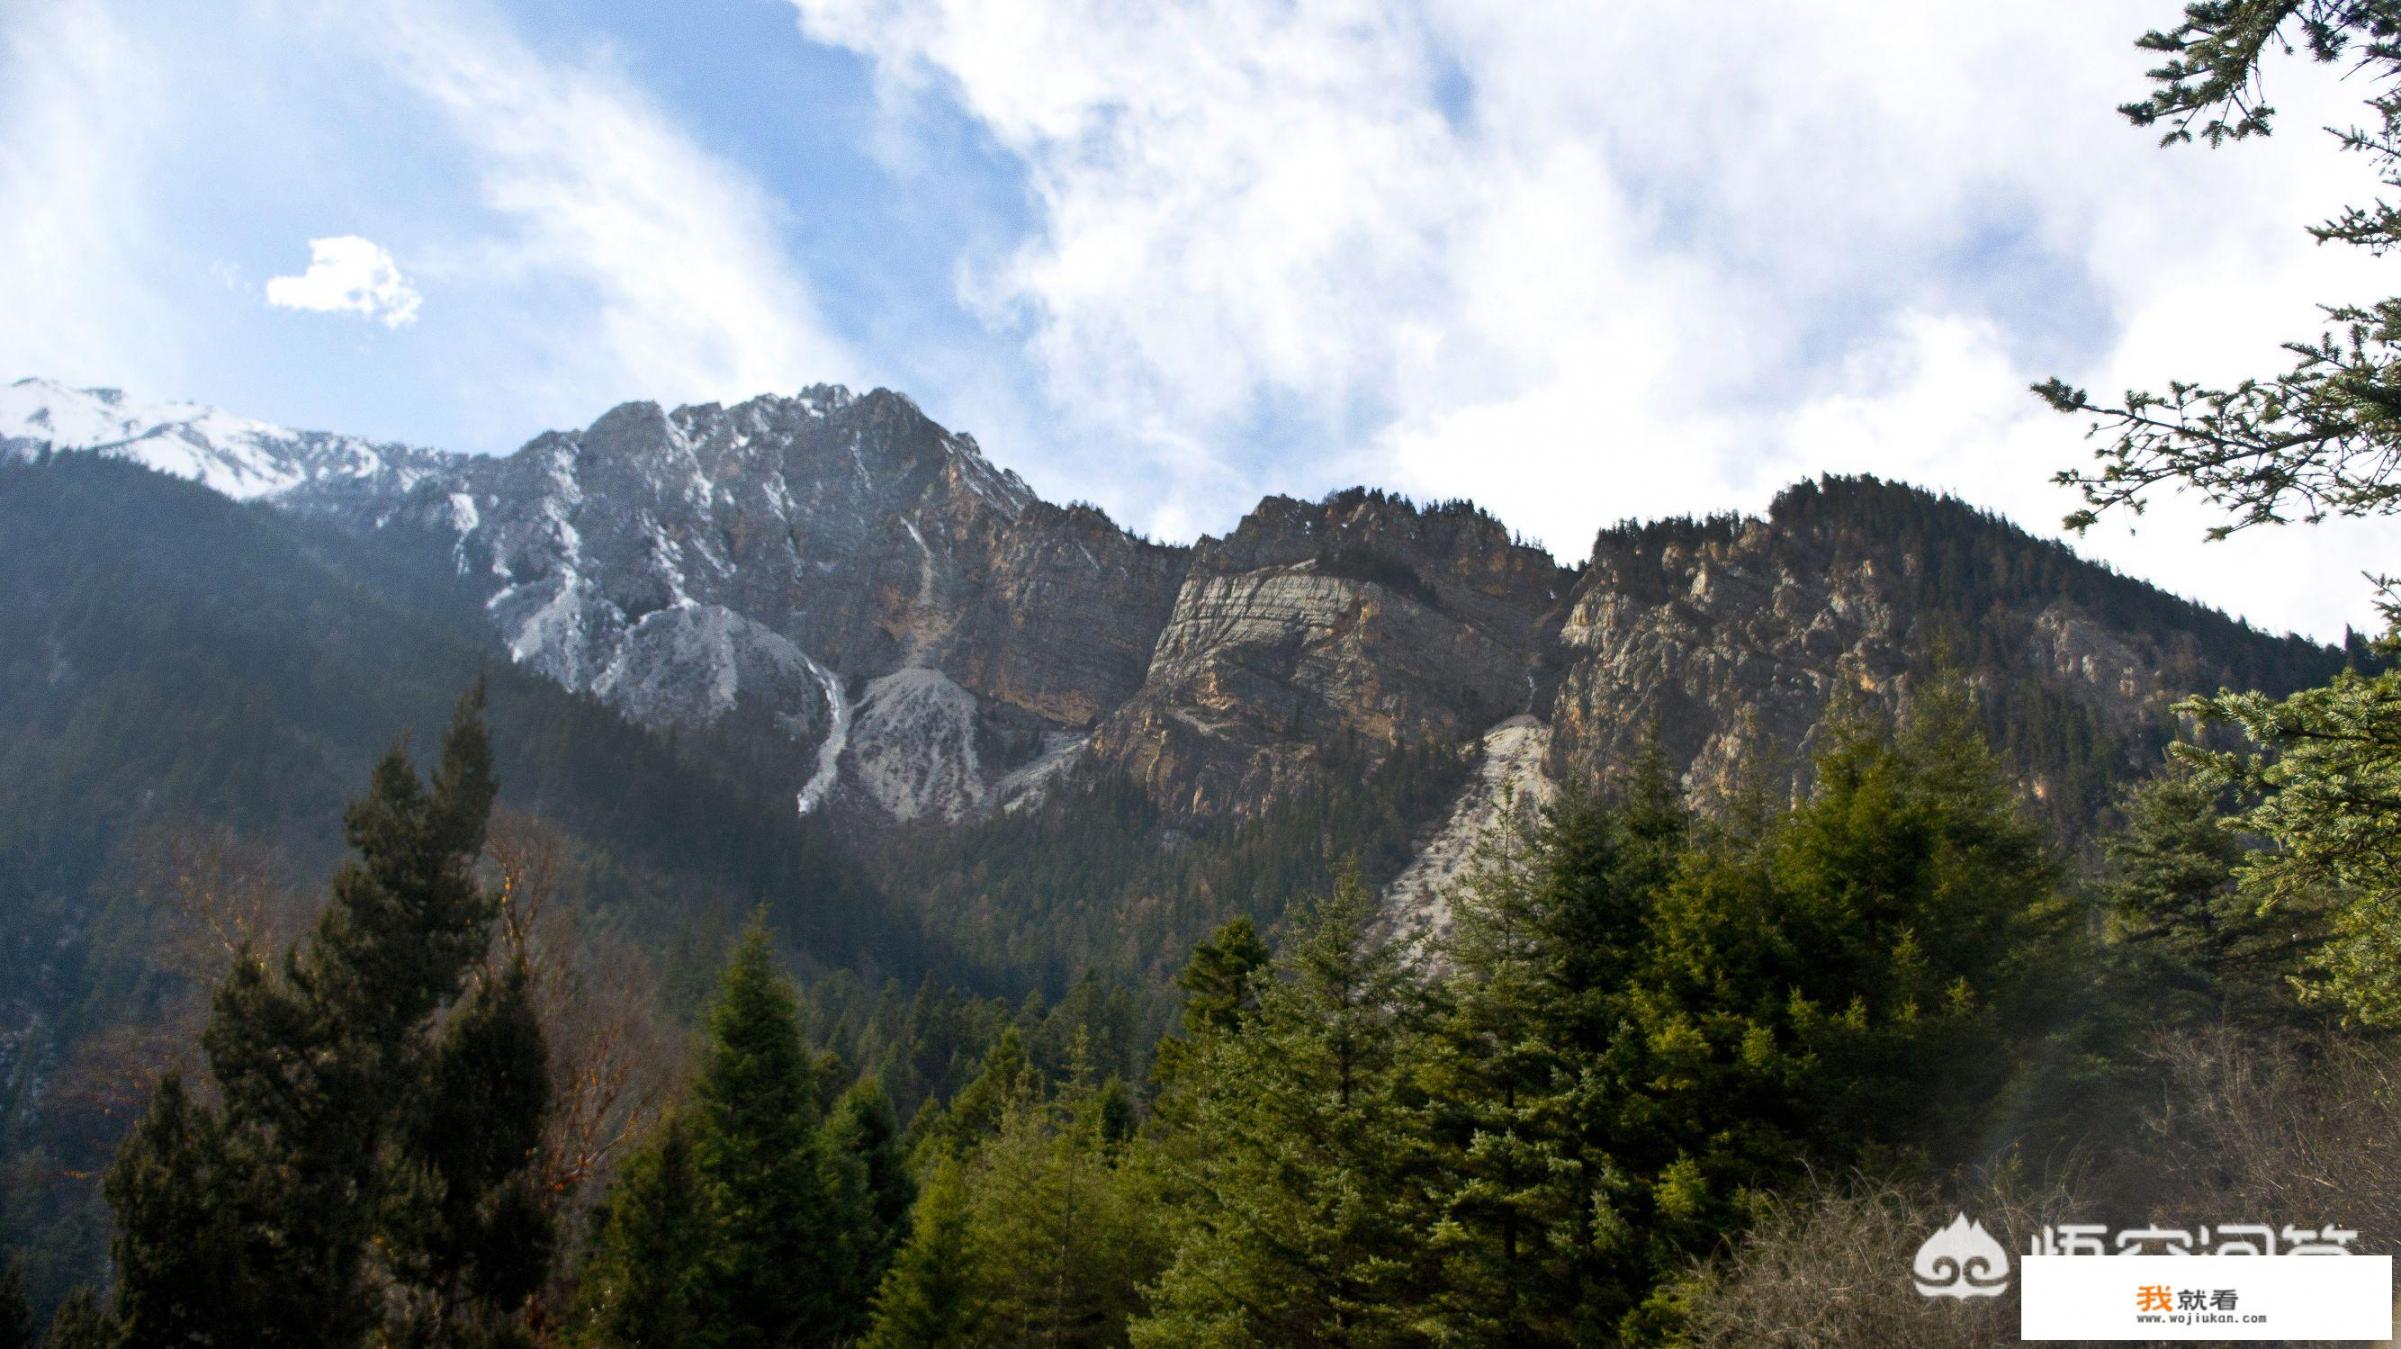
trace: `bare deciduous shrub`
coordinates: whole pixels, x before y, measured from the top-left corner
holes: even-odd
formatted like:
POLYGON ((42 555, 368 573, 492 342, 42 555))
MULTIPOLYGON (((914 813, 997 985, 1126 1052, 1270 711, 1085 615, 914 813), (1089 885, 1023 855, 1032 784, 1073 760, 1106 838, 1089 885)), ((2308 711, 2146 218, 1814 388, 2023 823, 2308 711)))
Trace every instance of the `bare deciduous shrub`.
POLYGON ((2032 1187, 2004 1175, 1946 1201, 1934 1188, 1857 1176, 1847 1185, 1819 1184, 1771 1202, 1763 1218, 1728 1251, 1696 1272, 1680 1291, 1691 1314, 1692 1341, 1703 1346, 1784 1346, 1801 1349, 1865 1346, 1975 1346, 2016 1343, 2019 1312, 2015 1281, 2001 1297, 1927 1298, 1914 1288, 1911 1263, 1920 1244, 1966 1211, 2017 1257, 2036 1230, 2070 1210, 2064 1190, 2032 1187))
POLYGON ((2168 1080, 2167 1103, 2148 1120, 2153 1137, 2144 1151, 2158 1179, 2159 1219, 2172 1227, 2235 1222, 2316 1227, 2333 1224, 2359 1233, 2353 1249, 2366 1253, 2401 1253, 2401 1049, 2389 1043, 2343 1039, 2263 1041, 2219 1031, 2161 1043, 2159 1056, 2168 1080))
POLYGON ((1933 1188, 1868 1177, 1806 1189, 1775 1201, 1748 1234, 1692 1275, 1681 1288, 1696 1344, 1807 1346, 1897 1345, 1934 1347, 2014 1343, 2019 1311, 2016 1284, 2004 1296, 1965 1300, 1923 1297, 1910 1281, 1911 1263, 1919 1244, 1962 1211, 1979 1220, 2018 1259, 2038 1229, 2069 1222, 2192 1228, 2232 1223, 2354 1230, 2363 1254, 2401 1251, 2401 1046, 2366 1040, 2265 1039, 2225 1030, 2164 1039, 2155 1048, 2159 1102, 2126 1139, 2094 1140, 2100 1160, 2064 1184, 2031 1187, 2008 1173, 1945 1199, 1933 1188), (2140 1213, 2106 1212, 2101 1196, 2141 1202, 2140 1213))

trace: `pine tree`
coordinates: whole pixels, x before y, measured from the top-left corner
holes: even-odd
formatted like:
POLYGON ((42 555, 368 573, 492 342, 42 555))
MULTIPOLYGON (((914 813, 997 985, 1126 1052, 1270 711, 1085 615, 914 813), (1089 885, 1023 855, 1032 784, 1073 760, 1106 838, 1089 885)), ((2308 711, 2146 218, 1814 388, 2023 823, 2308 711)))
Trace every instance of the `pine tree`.
POLYGON ((1271 953, 1248 917, 1235 917, 1198 946, 1176 982, 1186 997, 1181 1022, 1189 1037, 1230 1029, 1238 1018, 1256 1008, 1259 978, 1271 959, 1271 953))
POLYGON ((117 1268, 116 1308, 131 1344, 239 1343, 255 1324, 265 1292, 245 1260, 249 1239, 217 1122, 211 1113, 191 1100, 178 1074, 169 1073, 156 1089, 149 1107, 122 1146, 104 1185, 118 1225, 111 1251, 117 1268))
POLYGON ((595 1219, 591 1247, 582 1267, 575 1341, 607 1349, 639 1349, 696 1342, 701 1328, 704 1268, 712 1240, 708 1207, 687 1122, 679 1113, 662 1120, 645 1144, 625 1161, 595 1219))
POLYGON ((1238 917, 1227 922, 1197 946, 1176 981, 1185 998, 1181 1014, 1182 1037, 1165 1039, 1159 1044, 1154 1075, 1164 1089, 1188 1063, 1198 1043, 1214 1035, 1231 1032, 1242 1018, 1256 1010, 1258 987, 1272 955, 1248 917, 1238 917))
POLYGON ((1103 1091, 1092 1082, 1087 1043, 1080 1038, 1071 1046, 1069 1077, 1056 1094, 1044 1100, 1028 1086, 1007 1105, 999 1131, 978 1148, 968 1168, 971 1223, 983 1303, 993 1334, 1004 1342, 1081 1345, 1123 1343, 1127 1319, 1137 1306, 1136 1286, 1154 1272, 1154 1242, 1147 1210, 1120 1174, 1121 1150, 1109 1140, 1103 1091))
POLYGON ((1445 1285, 1435 1315, 1446 1336, 1467 1341, 1589 1342, 1612 1337, 1649 1279, 1621 1209, 1627 1186, 1620 1143, 1636 976, 1651 955, 1649 924, 1687 852, 1691 818, 1654 738, 1606 796, 1572 784, 1533 819, 1508 824, 1483 844, 1467 885, 1452 897, 1453 926, 1437 953, 1451 971, 1420 1076, 1427 1090, 1443 1166, 1437 1184, 1444 1215, 1433 1240, 1444 1261, 1445 1285))
MULTIPOLYGON (((354 857, 335 877, 333 900, 310 938, 273 969, 246 951, 218 990, 201 1040, 222 1104, 209 1110, 170 1078, 120 1152, 106 1188, 118 1216, 118 1312, 129 1340, 141 1345, 199 1337, 217 1343, 337 1345, 360 1342, 393 1305, 404 1320, 467 1289, 480 1297, 483 1328, 496 1330, 538 1278, 547 1220, 538 1203, 519 1202, 491 1239, 427 1246, 414 1199, 430 1172, 412 1152, 412 1125, 430 1109, 474 1138, 443 1149, 499 1145, 510 1169, 529 1165, 543 1105, 540 1034, 524 1007, 505 1016, 508 1065, 480 1052, 451 1063, 429 1035, 435 1013, 452 1000, 488 941, 492 904, 474 874, 495 789, 479 686, 459 702, 430 783, 422 782, 402 749, 387 754, 344 819, 354 857)), ((486 1157, 472 1181, 476 1210, 498 1174, 486 1157)), ((481 1034, 488 1021, 472 1012, 456 1020, 454 1034, 481 1034)))
POLYGON ((1640 1293, 1624 1223, 1613 1220, 1618 1197, 1613 1076, 1622 1061, 1631 977, 1644 957, 1648 916, 1675 870, 1689 820, 1656 752, 1645 755, 1621 800, 1569 789, 1529 827, 1490 840, 1468 887, 1453 898, 1454 924, 1441 953, 1454 972, 1423 1070, 1445 1159, 1441 1190, 1445 1219, 1435 1234, 1446 1272, 1440 1319, 1449 1335, 1472 1342, 1512 1338, 1560 1343, 1607 1338, 1640 1293))
MULTIPOLYGON (((2401 431, 2394 356, 2401 345, 2401 297, 2327 304, 2322 331, 2284 344, 2290 367, 2225 386, 2172 380, 2162 392, 2134 391, 2112 406, 2055 377, 2034 391, 2057 410, 2090 418, 2098 469, 2062 471, 2056 480, 2080 488, 2087 504, 2066 522, 2081 531, 2109 511, 2138 511, 2163 489, 2197 494, 2221 513, 2212 540, 2249 528, 2401 514, 2401 431)), ((2185 701, 2177 710, 2200 724, 2236 727, 2253 742, 2252 754, 2177 747, 2207 789, 2230 789, 2244 802, 2241 825, 2267 842, 2241 866, 2240 891, 2253 908, 2327 906, 2332 912, 2311 991, 2353 1022, 2379 1028, 2401 1023, 2401 866, 2401 668, 2371 674, 2355 668, 2287 697, 2229 690, 2185 701)), ((2388 183, 2401 168, 2401 56, 2389 5, 2287 0, 2190 0, 2178 26, 2144 33, 2139 45, 2162 55, 2148 97, 2119 108, 2136 126, 2163 129, 2162 143, 2239 143, 2269 133, 2277 110, 2258 96, 2264 63, 2279 52, 2339 64, 2367 90, 2367 122, 2331 132, 2388 183)), ((2401 242, 2401 210, 2371 199, 2308 228, 2314 238, 2385 253, 2401 242)), ((2401 655, 2401 579, 2379 576, 2380 656, 2401 655)))
POLYGON ((709 1340, 735 1348, 813 1342, 829 1333, 841 1277, 819 1151, 814 1061, 801 1040, 796 993, 776 968, 765 928, 755 921, 745 933, 722 980, 710 1013, 692 1109, 696 1163, 711 1211, 711 1257, 706 1266, 702 1319, 709 1340))
POLYGON ((911 1217, 910 1234, 877 1292, 874 1323, 865 1343, 873 1349, 963 1349, 987 1342, 980 1268, 972 1240, 964 1166, 957 1158, 943 1155, 935 1160, 920 1189, 911 1217))
MULTIPOLYGON (((2390 668, 2372 677, 2345 670, 2328 684, 2278 701, 2260 693, 2223 693, 2179 705, 2202 722, 2236 725, 2259 747, 2257 753, 2213 753, 2191 746, 2176 747, 2205 789, 2230 792, 2247 805, 2234 821, 2268 845, 2246 855, 2238 870, 2240 902, 2284 925, 2325 913, 2324 943, 2309 955, 2311 978, 2301 987, 2305 998, 2331 1006, 2345 1021, 2374 1028, 2401 1026, 2401 846, 2401 673, 2390 668)), ((2401 607, 2386 648, 2401 654, 2401 607)))
POLYGON ((534 1169, 549 1101, 548 1057, 531 997, 527 971, 521 959, 484 981, 442 1034, 407 1123, 402 1181, 394 1203, 395 1252, 423 1293, 412 1312, 423 1337, 433 1340, 495 1334, 542 1285, 549 1267, 555 1224, 534 1169))
POLYGON ((913 1189, 900 1147, 897 1119, 879 1078, 860 1078, 837 1100, 822 1132, 829 1204, 842 1245, 840 1289, 837 1298, 843 1337, 854 1337, 870 1320, 874 1296, 905 1233, 913 1189))
MULTIPOLYGON (((1881 1157, 1956 1163, 1992 1145, 1993 1109, 2039 1039, 2059 988, 2075 971, 2055 857, 2013 801, 2007 779, 1975 731, 1970 704, 1953 689, 1922 694, 1899 733, 1855 717, 1835 722, 1809 798, 1789 814, 1744 830, 1711 831, 1686 861, 1651 916, 1604 1102, 1615 1154, 1632 1184, 1620 1212, 1643 1246, 1642 1265, 1656 1281, 1749 1220, 1755 1198, 1809 1169, 1838 1169, 1881 1157)), ((1626 1325, 1633 1335, 1670 1334, 1676 1310, 1663 1292, 1626 1325)))
POLYGON ((963 1158, 984 1140, 997 1133, 1009 1102, 1030 1087, 1032 1069, 1021 1032, 1013 1024, 1002 1031, 989 1048, 977 1076, 961 1089, 924 1131, 919 1144, 940 1154, 963 1158))
POLYGON ((1429 1274, 1422 1233, 1430 1224, 1419 1173, 1428 1148, 1424 1116, 1410 1094, 1409 1077, 1421 1045, 1422 994, 1392 943, 1377 936, 1375 904, 1352 871, 1323 902, 1305 906, 1261 996, 1256 1025, 1206 1041, 1189 1072, 1191 1135, 1169 1159, 1176 1191, 1189 1198, 1174 1217, 1171 1263, 1152 1288, 1149 1313, 1130 1327, 1137 1344, 1378 1342, 1398 1337, 1429 1274))
POLYGON ((2236 882, 2245 849, 2223 820, 2218 796, 2173 763, 2168 771, 2135 787, 2125 795, 2123 826, 2103 840, 2104 868, 2098 889, 2125 979, 2153 1021, 2189 1025, 2232 1019, 2256 1023, 2292 1019, 2300 1010, 2286 981, 2317 943, 2317 916, 2291 907, 2265 914, 2236 882))

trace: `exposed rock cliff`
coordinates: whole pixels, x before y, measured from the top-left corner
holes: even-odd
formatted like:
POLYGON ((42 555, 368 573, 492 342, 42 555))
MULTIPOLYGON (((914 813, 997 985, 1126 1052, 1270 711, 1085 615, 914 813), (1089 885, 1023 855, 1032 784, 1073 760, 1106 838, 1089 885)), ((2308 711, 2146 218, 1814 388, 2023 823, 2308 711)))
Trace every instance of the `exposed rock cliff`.
POLYGON ((367 500, 355 492, 299 491, 279 499, 290 508, 339 513, 365 526, 400 517, 455 532, 458 565, 492 586, 486 607, 513 656, 571 688, 591 690, 645 724, 704 728, 737 716, 791 740, 805 809, 847 802, 898 820, 962 818, 983 808, 1002 777, 1039 759, 1123 702, 1139 684, 1182 571, 1183 550, 1140 542, 1089 508, 1055 508, 985 460, 971 438, 945 432, 902 395, 818 386, 797 396, 665 410, 649 402, 621 405, 583 431, 545 434, 505 459, 457 459, 405 491, 367 500))
POLYGON ((1315 504, 1270 497, 1227 538, 1201 540, 1138 694, 1095 735, 1093 757, 1131 772, 1176 819, 1190 821, 1250 813, 1277 795, 1329 742, 1346 737, 1386 749, 1428 737, 1463 741, 1505 715, 1533 710, 1540 692, 1537 674, 1570 576, 1538 550, 1514 543, 1498 522, 1462 502, 1423 509, 1381 493, 1352 490, 1315 504))
MULTIPOLYGON (((1258 815, 1341 745, 1367 764, 1403 745, 1484 741, 1486 770, 1434 839, 1430 856, 1458 857, 1497 784, 1602 779, 1652 733, 1703 801, 1762 770, 1798 787, 1830 702, 1840 697, 1895 707, 1938 668, 1966 678, 2033 794, 2071 818, 2115 775, 2145 765, 2177 695, 2223 683, 2277 689, 2324 675, 2334 653, 2262 634, 2103 570, 1954 501, 1871 480, 1831 480, 1790 489, 1764 517, 1666 521, 1605 531, 1580 571, 1566 570, 1466 502, 1421 507, 1376 491, 1265 500, 1228 534, 1185 548, 1143 542, 1089 507, 1054 507, 899 394, 820 387, 725 407, 624 404, 581 431, 545 433, 508 457, 475 458, 271 427, 190 405, 157 405, 26 381, 0 399, 0 450, 20 458, 76 448, 133 457, 280 505, 372 528, 397 520, 427 527, 470 581, 512 657, 651 726, 726 732, 775 746, 799 805, 897 822, 951 822, 1024 805, 1079 769, 1128 775, 1179 831, 1258 815)), ((1414 894, 1448 874, 1437 858, 1416 873, 1414 894)))
POLYGON ((1564 675, 1553 712, 1548 771, 1561 778, 1602 776, 1652 732, 1702 800, 1723 796, 1752 767, 1799 788, 1830 704, 1839 698, 1898 711, 1915 683, 1948 672, 1976 689, 1995 734, 2038 798, 2085 792, 2115 773, 2148 770, 2170 723, 2169 704, 2186 693, 2220 686, 2287 687, 2325 675, 2339 662, 2331 651, 2294 638, 2272 639, 2210 611, 2109 572, 1957 501, 1870 479, 1829 480, 1788 489, 1765 517, 1675 521, 1603 532, 1560 632, 1564 675))

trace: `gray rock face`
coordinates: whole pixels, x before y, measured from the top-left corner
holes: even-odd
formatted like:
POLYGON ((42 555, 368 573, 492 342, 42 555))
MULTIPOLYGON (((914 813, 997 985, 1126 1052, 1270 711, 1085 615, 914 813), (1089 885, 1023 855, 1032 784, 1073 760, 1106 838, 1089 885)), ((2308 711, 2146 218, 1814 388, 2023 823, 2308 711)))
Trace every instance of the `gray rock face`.
MULTIPOLYGON (((1927 677, 1943 666, 1990 701, 2022 710, 2004 720, 2039 736, 2038 720, 2073 720, 2090 739, 2083 753, 2119 757, 2122 771, 2146 769, 2177 698, 2199 689, 2274 682, 2269 670, 2313 664, 2330 673, 2335 655, 2292 639, 2273 639, 2090 565, 1959 503, 1864 479, 1803 485, 1782 497, 1770 519, 1603 533, 1559 633, 1564 675, 1552 714, 1548 772, 1562 780, 1604 775, 1656 729, 1668 758, 1703 802, 1723 798, 1752 765, 1799 791, 1832 700, 1847 699, 1895 713, 1927 677)), ((2059 789, 2071 755, 2034 756, 2018 764, 2037 799, 2059 789)))
POLYGON ((792 740, 797 764, 818 760, 799 797, 809 810, 844 801, 896 820, 959 819, 982 810, 999 780, 1057 748, 1057 735, 1080 733, 1135 691, 1183 570, 1183 551, 1138 541, 1089 508, 1054 508, 897 394, 816 387, 793 398, 761 397, 730 408, 624 404, 581 432, 545 434, 505 459, 457 459, 440 474, 377 500, 304 491, 284 500, 292 508, 340 514, 365 527, 398 518, 454 530, 458 565, 492 585, 486 607, 513 656, 573 689, 590 690, 645 724, 700 727, 742 714, 792 740))
POLYGON ((1549 728, 1530 714, 1507 719, 1483 735, 1474 772, 1438 825, 1416 843, 1416 857, 1384 890, 1383 903, 1393 933, 1423 959, 1427 959, 1451 929, 1450 897, 1473 878, 1483 859, 1482 849, 1500 844, 1507 830, 1521 826, 1556 797, 1556 787, 1542 769, 1550 741, 1549 728))
POLYGON ((1349 492, 1316 504, 1270 497, 1226 539, 1203 539, 1153 654, 1144 687, 1094 736, 1093 756, 1128 769, 1179 822, 1250 814, 1275 797, 1328 745, 1345 736, 1382 751, 1428 738, 1466 740, 1506 714, 1530 711, 1539 693, 1536 669, 1569 576, 1538 550, 1514 544, 1499 523, 1462 504, 1422 510, 1380 493, 1349 492))
POLYGON ((706 728, 747 710, 793 741, 811 741, 823 733, 832 711, 819 666, 791 640, 721 605, 692 603, 649 612, 633 623, 589 685, 592 693, 647 724, 688 729, 706 728))
POLYGON ((1584 568, 1571 573, 1465 502, 1425 507, 1360 489, 1313 503, 1268 497, 1227 535, 1184 548, 1142 542, 1087 506, 1054 507, 899 394, 822 387, 725 406, 622 405, 581 431, 546 433, 505 458, 462 456, 267 426, 205 408, 23 381, 0 392, 0 458, 78 450, 122 454, 245 496, 369 529, 400 520, 437 530, 513 657, 656 728, 727 728, 788 743, 797 805, 895 822, 950 822, 1027 805, 1080 766, 1129 774, 1180 828, 1257 815, 1341 744, 1377 755, 1424 741, 1484 742, 1484 764, 1398 904, 1438 926, 1432 899, 1512 783, 1525 794, 1608 775, 1652 733, 1704 801, 1758 763, 1798 776, 1837 693, 1897 707, 1944 647, 1963 675, 1989 692, 2040 688, 2046 708, 2133 743, 2180 693, 2330 660, 2102 572, 1962 505, 1869 480, 1802 485, 1763 519, 1678 522, 1604 532, 1584 568))

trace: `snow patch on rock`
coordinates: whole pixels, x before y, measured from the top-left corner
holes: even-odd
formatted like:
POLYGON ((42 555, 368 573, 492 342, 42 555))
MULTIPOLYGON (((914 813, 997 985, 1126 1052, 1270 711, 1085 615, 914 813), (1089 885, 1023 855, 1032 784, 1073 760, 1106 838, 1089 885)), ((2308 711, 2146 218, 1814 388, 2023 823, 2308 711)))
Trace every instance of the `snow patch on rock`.
POLYGON ((78 388, 29 377, 0 387, 0 459, 30 459, 43 452, 89 452, 135 461, 158 471, 196 482, 237 500, 263 499, 307 485, 371 480, 400 493, 447 464, 453 457, 438 451, 371 442, 357 437, 293 429, 238 416, 199 403, 139 401, 113 388, 78 388))
POLYGON ((1040 804, 1059 780, 1082 760, 1091 739, 1090 733, 1052 732, 1045 735, 1043 751, 1033 759, 1002 776, 992 789, 992 796, 1004 813, 1013 814, 1040 804))
POLYGON ((848 703, 840 676, 811 659, 808 666, 819 681, 828 706, 830 719, 826 735, 818 749, 815 770, 796 798, 798 813, 805 816, 822 807, 838 784, 841 757, 847 747, 852 710, 848 703))

